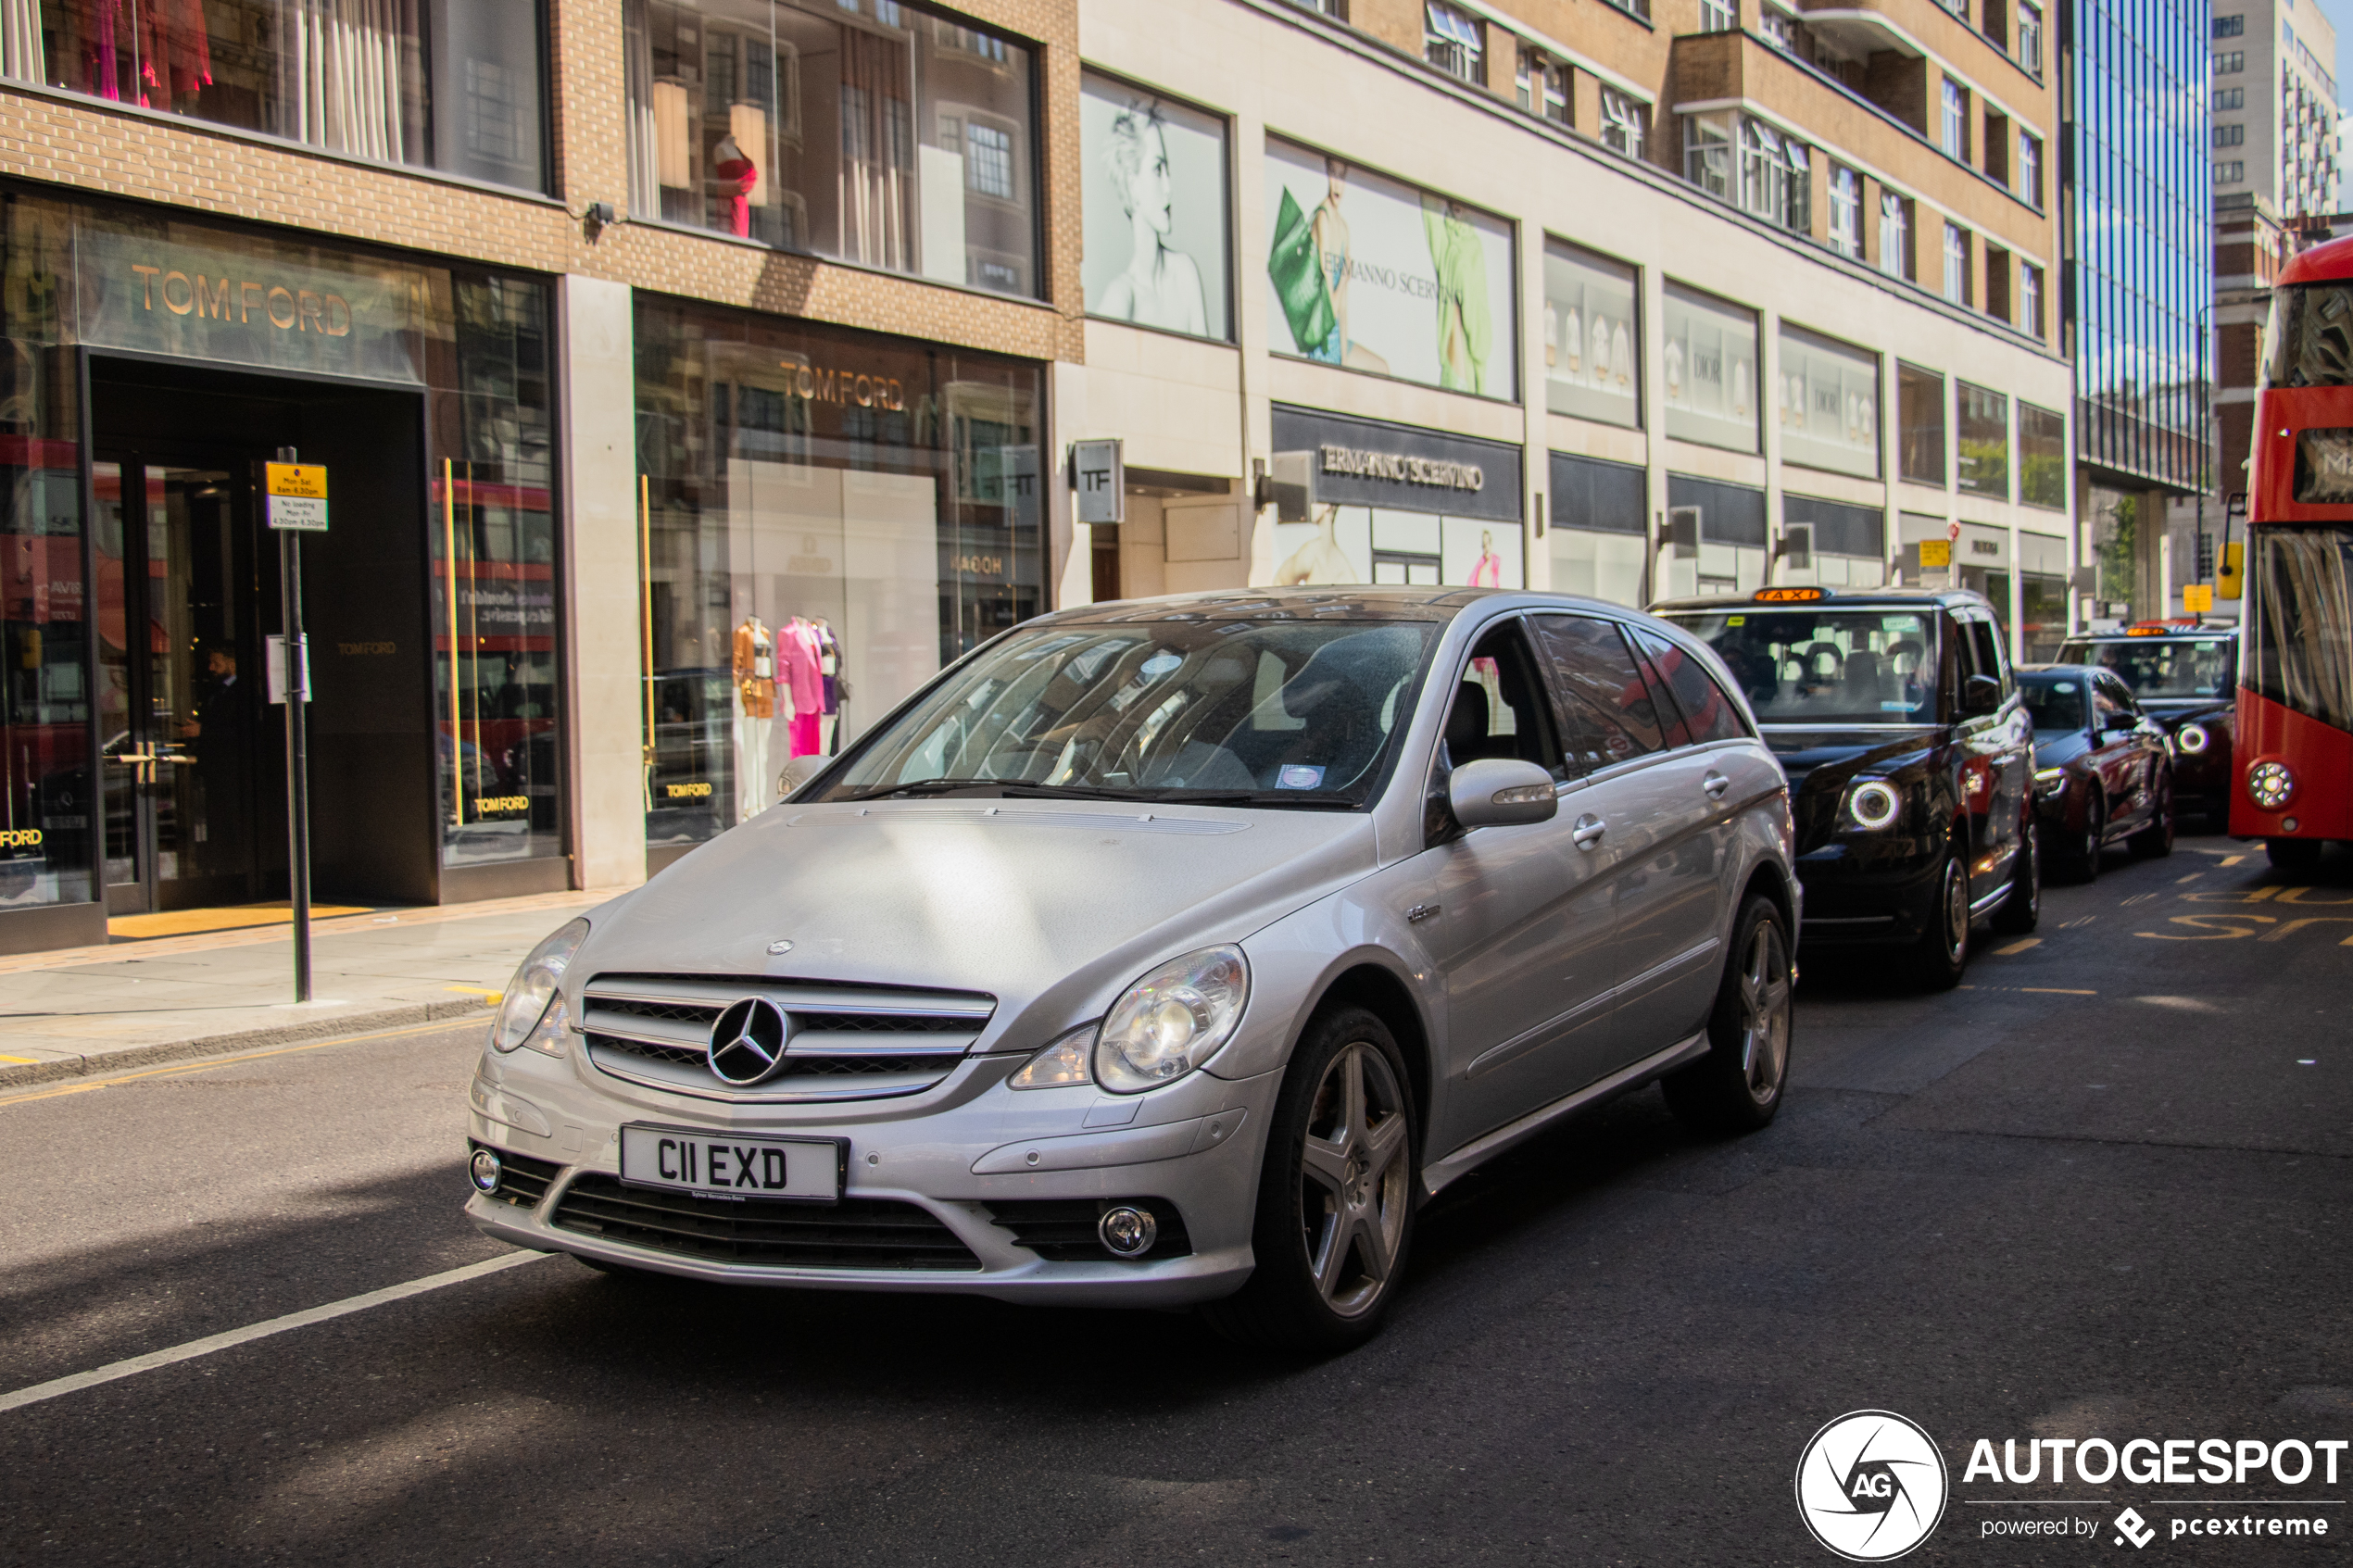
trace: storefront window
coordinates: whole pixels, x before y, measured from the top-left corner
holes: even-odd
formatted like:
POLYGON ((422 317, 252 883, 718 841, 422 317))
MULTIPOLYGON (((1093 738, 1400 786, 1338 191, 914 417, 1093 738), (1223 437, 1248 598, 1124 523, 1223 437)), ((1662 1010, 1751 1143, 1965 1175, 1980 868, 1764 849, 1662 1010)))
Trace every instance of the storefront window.
POLYGON ((1879 357, 1790 326, 1780 332, 1780 374, 1777 400, 1782 458, 1787 462, 1873 479, 1881 474, 1877 426, 1879 357))
POLYGON ((1961 490, 2007 500, 2009 492, 2008 399, 2005 395, 1957 381, 1957 482, 1961 490))
POLYGON ((1948 483, 1946 458, 1944 382, 1943 375, 1907 364, 1898 364, 1899 471, 1903 480, 1944 488, 1948 483))
POLYGON ((623 0, 631 213, 956 284, 1028 296, 1038 294, 1030 50, 1009 40, 928 14, 900 0, 623 0))
POLYGON ((1227 131, 1225 120, 1113 79, 1088 72, 1082 75, 1081 122, 1085 239, 1082 276, 1088 310, 1093 316, 1223 341, 1230 336, 1227 131))
POLYGON ((646 786, 649 846, 700 843, 776 800, 776 776, 794 756, 837 752, 952 659, 1044 608, 1039 451, 1042 395, 1038 370, 1026 363, 641 295, 636 307, 636 371, 648 623, 638 630, 652 652, 645 705, 651 734, 646 786))
POLYGON ((1647 475, 1642 468, 1553 452, 1550 456, 1552 524, 1547 533, 1554 589, 1638 607, 1642 603, 1648 539, 1647 475))
POLYGON ((285 138, 321 149, 535 191, 546 188, 546 115, 541 88, 544 20, 537 0, 408 0, 396 5, 335 5, 324 0, 179 0, 140 6, 77 0, 11 0, 6 8, 8 75, 108 100, 285 138))
POLYGON ((1549 239, 1544 257, 1544 370, 1547 405, 1550 411, 1630 428, 1640 423, 1641 370, 1636 269, 1549 239))
POLYGON ((1742 452, 1758 451, 1756 405, 1758 330, 1755 313, 1669 282, 1666 288, 1663 306, 1666 433, 1668 436, 1742 452))
POLYGON ((2020 501, 2025 505, 2061 509, 2067 507, 2068 478, 2065 457, 2065 416, 2021 402, 2019 407, 2020 501))
POLYGON ((435 721, 444 864, 455 867, 560 854, 557 657, 550 362, 547 290, 536 282, 459 275, 453 280, 455 385, 435 385, 429 397, 431 610, 435 659, 435 721))
POLYGON ((1660 567, 1661 596, 1682 594, 1751 591, 1765 584, 1768 564, 1766 492, 1680 474, 1668 474, 1667 531, 1660 567))
POLYGON ((1782 497, 1785 545, 1776 582, 1878 587, 1884 582, 1884 514, 1879 508, 1856 506, 1790 493, 1782 497), (1793 546, 1802 542, 1806 547, 1802 554, 1793 546))

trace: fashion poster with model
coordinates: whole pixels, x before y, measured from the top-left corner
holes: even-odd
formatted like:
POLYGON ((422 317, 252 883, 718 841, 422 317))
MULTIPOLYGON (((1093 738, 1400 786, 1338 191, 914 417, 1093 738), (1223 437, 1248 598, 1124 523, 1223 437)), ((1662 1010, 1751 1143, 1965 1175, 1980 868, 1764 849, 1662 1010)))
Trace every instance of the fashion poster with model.
POLYGON ((1312 521, 1277 525, 1277 586, 1349 584, 1450 585, 1514 588, 1525 585, 1521 529, 1514 523, 1374 508, 1328 505, 1315 507, 1312 521))
POLYGON ((1506 400, 1517 395, 1511 226, 1501 219, 1357 168, 1340 158, 1269 139, 1266 160, 1266 217, 1272 239, 1265 265, 1277 349, 1326 363, 1506 400))
POLYGON ((1091 315, 1220 341, 1229 337, 1226 129, 1222 120, 1121 82, 1089 73, 1082 77, 1080 119, 1083 163, 1084 257, 1082 273, 1087 311, 1091 315))

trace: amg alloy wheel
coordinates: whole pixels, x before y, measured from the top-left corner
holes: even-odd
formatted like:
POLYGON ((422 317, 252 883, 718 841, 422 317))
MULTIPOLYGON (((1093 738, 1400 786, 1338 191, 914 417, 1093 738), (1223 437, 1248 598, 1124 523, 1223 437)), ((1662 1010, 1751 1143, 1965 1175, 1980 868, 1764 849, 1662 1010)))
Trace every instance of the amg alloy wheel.
POLYGON ((1764 1127, 1778 1111, 1785 1084, 1793 1029, 1795 974, 1780 911, 1768 899, 1756 895, 1743 908, 1733 947, 1734 961, 1727 966, 1708 1025, 1709 1055, 1664 1079, 1662 1087, 1671 1110, 1689 1125, 1707 1132, 1743 1132, 1764 1127))
POLYGON ((1239 1293, 1203 1310, 1212 1326, 1228 1337, 1255 1344, 1306 1350, 1340 1350, 1362 1342, 1377 1331, 1402 1274, 1412 1232, 1418 1137, 1402 1056, 1387 1026, 1369 1011, 1348 1008, 1317 1018, 1295 1053, 1273 1117, 1253 1231, 1254 1270, 1239 1293))

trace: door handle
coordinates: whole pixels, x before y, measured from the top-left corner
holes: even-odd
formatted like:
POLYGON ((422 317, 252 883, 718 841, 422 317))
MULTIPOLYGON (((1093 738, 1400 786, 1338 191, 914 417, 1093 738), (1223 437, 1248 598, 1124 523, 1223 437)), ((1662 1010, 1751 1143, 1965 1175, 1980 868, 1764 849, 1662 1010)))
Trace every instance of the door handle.
POLYGON ((1713 799, 1720 800, 1729 788, 1730 781, 1724 774, 1711 771, 1703 779, 1703 789, 1713 799))
POLYGON ((1579 849, 1590 850, 1602 839, 1607 828, 1604 820, 1589 813, 1579 818, 1572 828, 1571 838, 1579 849))

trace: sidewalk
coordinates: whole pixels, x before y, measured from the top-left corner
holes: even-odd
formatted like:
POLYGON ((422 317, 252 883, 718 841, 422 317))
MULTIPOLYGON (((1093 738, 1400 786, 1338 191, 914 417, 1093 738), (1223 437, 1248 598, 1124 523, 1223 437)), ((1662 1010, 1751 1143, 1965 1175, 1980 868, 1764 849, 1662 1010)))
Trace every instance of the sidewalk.
POLYGON ((291 935, 285 925, 209 932, 0 959, 0 1087, 241 1048, 484 1013, 529 949, 573 914, 592 908, 620 889, 543 895, 453 906, 379 910, 313 922, 313 1002, 293 1003, 291 935))

